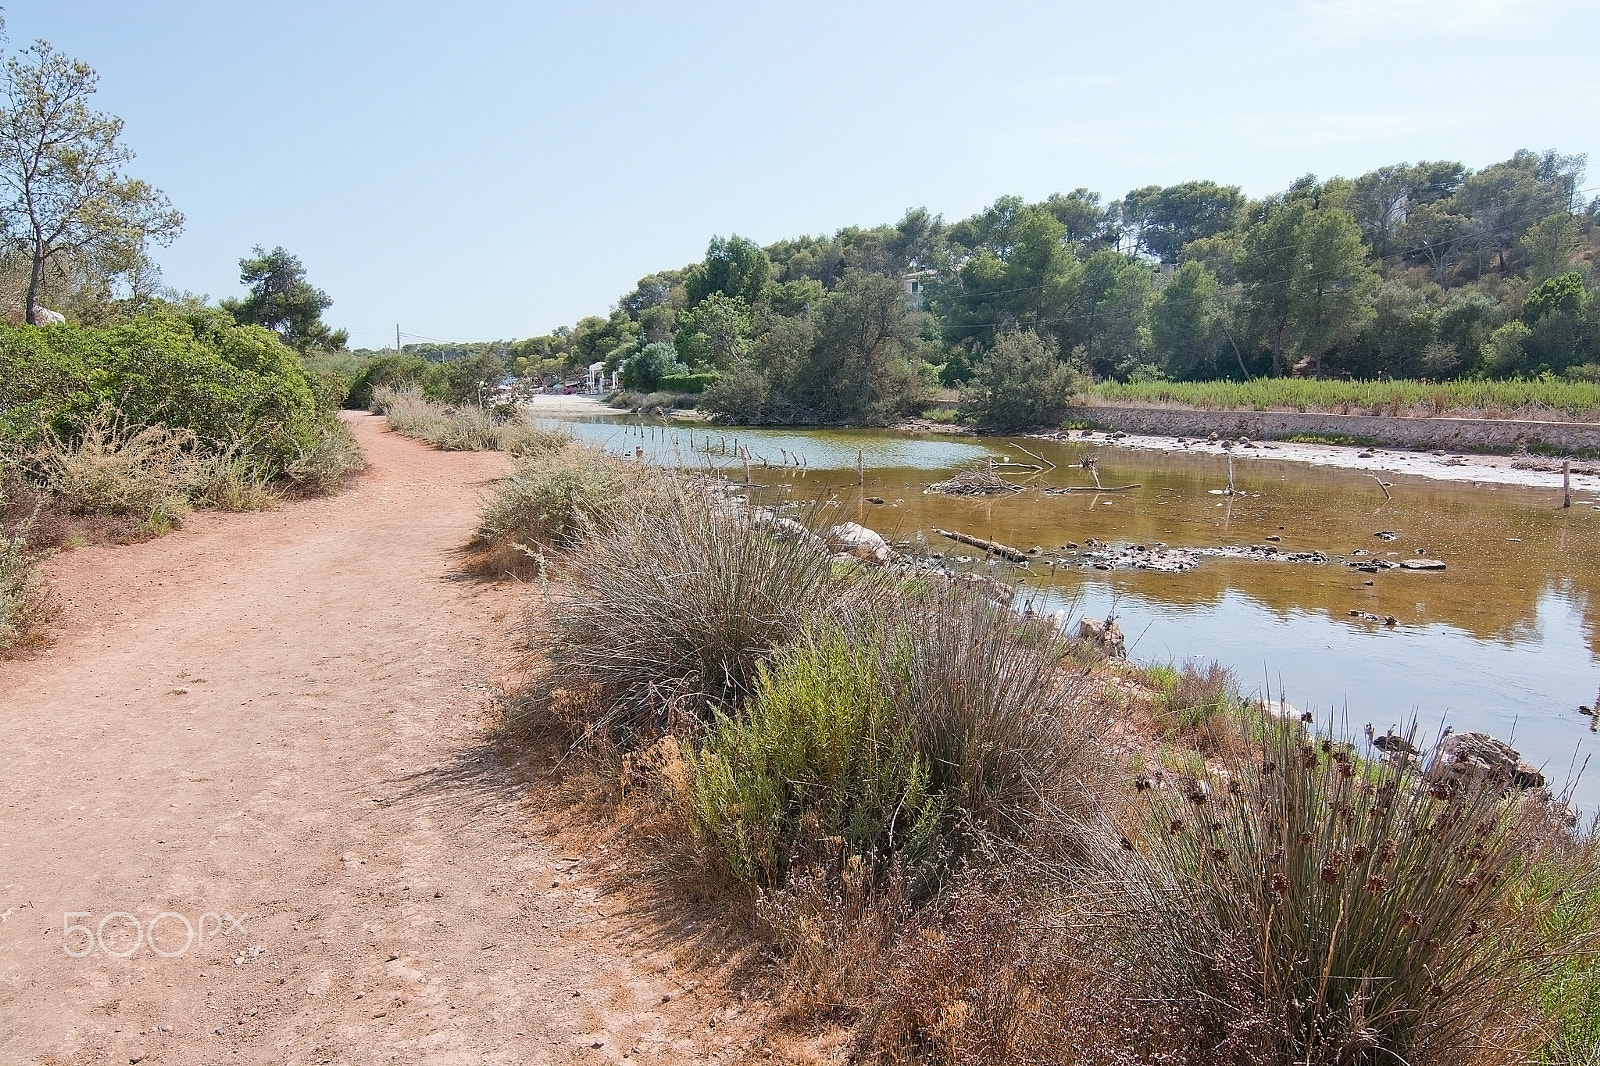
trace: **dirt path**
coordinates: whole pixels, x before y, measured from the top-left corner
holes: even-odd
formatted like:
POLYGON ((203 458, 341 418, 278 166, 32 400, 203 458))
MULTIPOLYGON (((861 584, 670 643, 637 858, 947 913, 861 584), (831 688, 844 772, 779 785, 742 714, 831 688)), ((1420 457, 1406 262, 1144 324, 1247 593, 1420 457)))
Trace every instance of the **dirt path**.
POLYGON ((472 527, 482 488, 505 468, 502 455, 438 453, 387 432, 379 417, 351 419, 373 465, 351 492, 258 515, 199 515, 179 533, 138 546, 79 549, 56 558, 52 577, 66 604, 56 647, 35 659, 0 664, 0 783, 0 1063, 495 1063, 683 1061, 742 1057, 721 1009, 685 992, 668 943, 601 893, 587 856, 566 856, 529 831, 522 790, 481 742, 493 671, 513 655, 507 625, 519 607, 517 589, 466 578, 455 553, 472 527))

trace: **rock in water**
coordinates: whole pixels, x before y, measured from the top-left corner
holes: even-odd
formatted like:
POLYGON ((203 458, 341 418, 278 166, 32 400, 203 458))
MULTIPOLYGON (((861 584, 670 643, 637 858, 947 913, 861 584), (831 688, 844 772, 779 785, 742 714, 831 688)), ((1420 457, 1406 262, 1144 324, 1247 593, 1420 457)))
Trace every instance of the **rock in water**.
POLYGON ((1446 570, 1446 565, 1442 560, 1423 558, 1401 560, 1398 567, 1407 570, 1423 571, 1446 570))
POLYGON ((853 522, 847 522, 832 527, 827 531, 826 540, 829 550, 854 557, 863 561, 884 564, 892 560, 892 552, 885 540, 876 532, 853 522))
POLYGON ((1525 790, 1544 786, 1545 778, 1538 769, 1522 761, 1520 753, 1504 742, 1481 732, 1451 733, 1439 742, 1434 759, 1428 770, 1428 779, 1449 782, 1486 776, 1503 781, 1507 786, 1525 790))
POLYGON ((1127 654, 1124 634, 1113 616, 1107 618, 1103 623, 1091 618, 1082 619, 1079 627, 1078 638, 1094 646, 1108 659, 1125 659, 1127 654))

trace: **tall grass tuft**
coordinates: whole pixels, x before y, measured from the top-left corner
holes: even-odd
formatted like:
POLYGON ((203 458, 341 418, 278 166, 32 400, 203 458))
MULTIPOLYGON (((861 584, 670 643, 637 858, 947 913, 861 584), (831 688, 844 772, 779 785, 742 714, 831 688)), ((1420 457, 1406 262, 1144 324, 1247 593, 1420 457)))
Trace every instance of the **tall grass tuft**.
POLYGON ((807 537, 781 535, 755 520, 747 506, 691 481, 662 478, 647 506, 640 503, 590 540, 579 565, 570 569, 567 594, 550 604, 547 651, 553 675, 568 683, 600 685, 616 719, 670 725, 678 714, 694 721, 708 720, 713 709, 733 710, 754 691, 758 664, 839 602, 844 590, 833 579, 831 559, 807 537))
POLYGON ((1215 1047, 1213 1061, 1305 1063, 1456 1062, 1479 1059, 1488 1048, 1506 1049, 1512 1062, 1526 1045, 1537 991, 1558 961, 1535 934, 1535 920, 1567 886, 1555 879, 1513 908, 1509 898, 1547 839, 1530 804, 1504 797, 1504 781, 1482 780, 1458 785, 1422 784, 1401 765, 1364 760, 1345 740, 1318 738, 1295 725, 1262 720, 1248 758, 1233 760, 1225 777, 1152 792, 1147 848, 1115 882, 1121 905, 1134 904, 1110 954, 1123 962, 1126 982, 1144 996, 1182 1003, 1185 1024, 1215 1047))
POLYGON ((41 629, 56 613, 55 604, 37 567, 37 556, 28 550, 30 522, 26 520, 13 528, 0 527, 0 653, 25 643, 41 629))

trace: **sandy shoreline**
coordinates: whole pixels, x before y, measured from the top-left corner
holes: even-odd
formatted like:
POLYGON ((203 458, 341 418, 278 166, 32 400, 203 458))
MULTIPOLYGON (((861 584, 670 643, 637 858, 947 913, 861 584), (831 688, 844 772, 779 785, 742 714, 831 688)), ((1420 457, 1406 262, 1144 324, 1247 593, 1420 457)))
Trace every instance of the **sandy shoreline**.
MULTIPOLYGON (((1266 441, 1224 448, 1221 442, 1160 436, 1128 435, 1095 431, 1048 435, 1053 439, 1154 451, 1220 455, 1231 454, 1244 459, 1266 459, 1367 472, 1407 475, 1445 481, 1489 483, 1561 490, 1563 461, 1542 456, 1403 451, 1390 448, 1266 441)), ((1572 479, 1574 504, 1600 505, 1600 464, 1586 460, 1574 460, 1572 479)))
POLYGON ((610 407, 599 397, 593 395, 536 393, 519 400, 520 404, 526 408, 533 417, 575 414, 592 414, 621 413, 610 407))

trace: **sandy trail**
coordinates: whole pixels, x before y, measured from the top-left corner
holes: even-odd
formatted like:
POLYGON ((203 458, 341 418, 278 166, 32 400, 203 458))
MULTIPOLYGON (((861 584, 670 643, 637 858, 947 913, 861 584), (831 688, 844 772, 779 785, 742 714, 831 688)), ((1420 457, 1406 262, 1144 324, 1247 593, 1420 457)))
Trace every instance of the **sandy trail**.
POLYGON ((372 466, 349 493, 254 515, 198 515, 179 533, 135 547, 90 547, 56 557, 51 575, 66 604, 56 647, 34 659, 0 663, 0 715, 8 736, 0 752, 0 1063, 494 1063, 684 1061, 740 1056, 723 1012, 683 989, 668 940, 600 892, 591 855, 565 856, 529 830, 522 789, 481 740, 493 672, 514 656, 508 622, 519 608, 517 588, 467 578, 456 554, 472 527, 482 489, 505 469, 502 455, 438 453, 387 432, 380 417, 351 417, 372 466))

